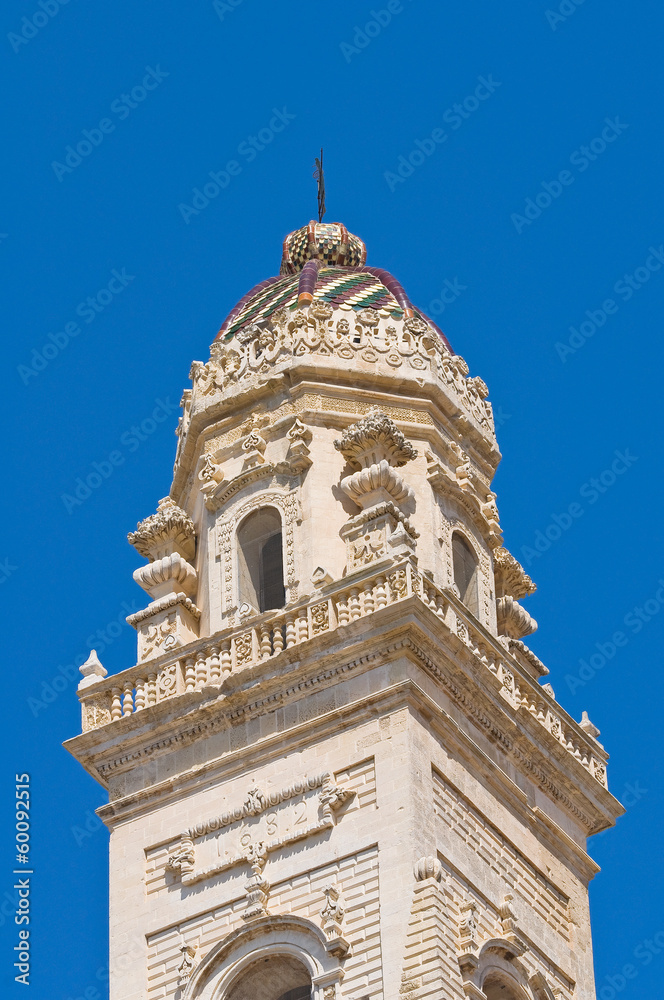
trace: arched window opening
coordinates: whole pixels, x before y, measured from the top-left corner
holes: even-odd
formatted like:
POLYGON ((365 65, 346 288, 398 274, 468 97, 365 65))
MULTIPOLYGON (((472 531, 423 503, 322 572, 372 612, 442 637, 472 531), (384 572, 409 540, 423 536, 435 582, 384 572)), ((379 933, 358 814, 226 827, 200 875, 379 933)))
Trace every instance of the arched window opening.
POLYGON ((452 539, 453 566, 454 582, 458 588, 461 600, 466 607, 475 617, 479 617, 478 561, 474 552, 464 537, 459 532, 454 532, 452 539))
POLYGON ((488 1000, 522 1000, 523 996, 522 992, 504 980, 503 976, 491 975, 485 981, 483 985, 483 990, 488 1000))
POLYGON ((282 522, 278 511, 270 507, 266 507, 251 514, 245 518, 238 530, 239 596, 241 604, 246 602, 261 612, 283 607, 285 602, 285 593, 283 571, 282 522))
POLYGON ((224 1000, 310 1000, 312 989, 311 977, 303 965, 295 959, 286 955, 277 955, 260 959, 250 965, 235 983, 231 987, 224 1000))

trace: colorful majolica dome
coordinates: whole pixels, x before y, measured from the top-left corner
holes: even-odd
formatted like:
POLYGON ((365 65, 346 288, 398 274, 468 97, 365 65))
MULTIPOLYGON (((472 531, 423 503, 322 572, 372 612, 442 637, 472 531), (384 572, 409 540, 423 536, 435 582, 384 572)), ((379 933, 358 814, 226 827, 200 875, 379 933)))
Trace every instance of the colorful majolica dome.
POLYGON ((333 308, 343 306, 358 311, 369 309, 380 311, 397 319, 416 317, 422 320, 442 338, 446 346, 451 349, 446 337, 432 320, 412 304, 401 284, 387 270, 366 266, 366 246, 360 238, 352 234, 341 223, 311 223, 287 235, 284 241, 280 275, 266 279, 252 288, 231 311, 222 325, 216 340, 227 340, 245 325, 267 320, 278 310, 294 310, 306 307, 316 300, 324 301, 333 308))

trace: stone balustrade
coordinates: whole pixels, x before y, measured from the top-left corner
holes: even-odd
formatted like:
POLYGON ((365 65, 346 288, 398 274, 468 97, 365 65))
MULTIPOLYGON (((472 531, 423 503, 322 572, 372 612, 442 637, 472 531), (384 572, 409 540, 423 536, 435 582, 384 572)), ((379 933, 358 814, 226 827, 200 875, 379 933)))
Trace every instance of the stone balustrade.
POLYGON ((606 755, 599 744, 571 721, 550 694, 535 684, 500 641, 480 626, 452 591, 439 589, 427 576, 420 573, 409 558, 398 562, 377 564, 340 582, 298 606, 257 616, 158 658, 103 679, 80 690, 83 733, 98 729, 179 695, 221 686, 228 674, 240 672, 289 649, 402 601, 414 597, 422 602, 497 680, 500 693, 515 710, 528 712, 606 788, 606 755))

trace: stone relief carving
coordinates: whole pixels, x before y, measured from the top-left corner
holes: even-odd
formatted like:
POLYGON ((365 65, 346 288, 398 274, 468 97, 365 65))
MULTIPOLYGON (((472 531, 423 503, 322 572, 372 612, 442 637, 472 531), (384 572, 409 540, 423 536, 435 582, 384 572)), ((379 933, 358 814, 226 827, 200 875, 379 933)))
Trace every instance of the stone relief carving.
MULTIPOLYGON (((486 385, 480 378, 469 378, 467 363, 458 356, 450 354, 440 337, 416 316, 399 320, 371 309, 355 312, 351 310, 341 317, 324 301, 316 300, 307 311, 278 309, 269 319, 241 328, 230 340, 213 342, 210 360, 205 364, 195 361, 190 371, 195 396, 204 399, 219 396, 229 387, 249 378, 268 374, 281 360, 312 354, 337 358, 346 363, 356 358, 367 364, 386 365, 389 371, 404 368, 424 373, 429 372, 458 399, 459 403, 481 427, 493 432, 493 418, 486 385)), ((184 419, 180 435, 187 433, 184 419)))
POLYGON ((196 537, 193 520, 168 496, 159 501, 156 513, 139 523, 135 532, 128 534, 128 541, 149 561, 148 565, 140 567, 133 574, 134 580, 154 599, 147 608, 128 617, 126 621, 138 630, 138 656, 139 662, 167 651, 177 645, 183 645, 197 637, 200 612, 190 599, 197 593, 197 573, 189 561, 195 554, 196 537))
POLYGON ((159 501, 156 513, 138 523, 136 531, 128 534, 128 540, 140 554, 152 562, 160 556, 177 552, 187 560, 193 557, 195 549, 195 529, 192 519, 169 496, 159 501))
POLYGON ((188 945, 186 944, 181 947, 182 960, 178 970, 179 977, 178 984, 181 987, 186 986, 197 964, 195 960, 197 949, 197 945, 188 945))
POLYGON ((247 885, 247 893, 256 893, 251 900, 251 916, 260 915, 256 908, 265 907, 267 898, 261 896, 270 888, 262 885, 263 870, 271 852, 325 830, 332 829, 336 824, 338 811, 355 793, 337 784, 328 771, 319 775, 305 777, 278 791, 267 793, 257 788, 250 789, 241 805, 199 824, 183 833, 178 844, 168 857, 167 869, 179 875, 182 882, 187 884, 209 878, 243 862, 258 867, 247 885), (200 869, 196 868, 199 847, 204 850, 206 844, 211 865, 200 869), (246 822, 259 817, 261 822, 246 822))
POLYGON ((494 562, 494 572, 496 584, 496 593, 498 597, 509 596, 518 600, 536 592, 536 586, 528 575, 512 554, 504 546, 494 550, 493 556, 494 562))
POLYGON ((407 518, 399 508, 403 503, 414 499, 414 492, 395 470, 417 456, 417 452, 389 416, 377 408, 372 408, 367 415, 346 429, 342 437, 334 442, 336 448, 356 471, 341 480, 340 487, 362 510, 362 514, 351 517, 341 531, 347 547, 347 571, 351 572, 388 555, 395 557, 404 553, 414 554, 415 534, 407 518))
POLYGON ((498 634, 507 636, 514 639, 519 639, 536 631, 537 623, 519 603, 511 597, 505 596, 496 598, 498 634))

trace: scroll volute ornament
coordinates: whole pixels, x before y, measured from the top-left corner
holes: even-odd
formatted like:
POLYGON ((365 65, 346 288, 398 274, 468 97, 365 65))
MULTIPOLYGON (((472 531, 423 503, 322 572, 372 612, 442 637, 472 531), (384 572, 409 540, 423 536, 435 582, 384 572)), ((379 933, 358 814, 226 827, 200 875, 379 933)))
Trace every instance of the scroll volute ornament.
POLYGON ((139 522, 136 531, 128 534, 128 539, 141 555, 149 559, 149 565, 141 567, 134 572, 134 580, 154 598, 160 598, 170 594, 182 592, 191 596, 195 595, 197 584, 197 573, 189 561, 194 557, 196 540, 194 524, 188 514, 168 497, 159 501, 156 513, 139 522))
POLYGON ((336 448, 356 471, 340 481, 341 489, 364 510, 382 502, 390 501, 399 505, 414 498, 413 488, 404 483, 401 477, 395 470, 417 456, 417 451, 389 417, 377 408, 372 408, 364 418, 347 428, 341 439, 334 442, 336 448))

